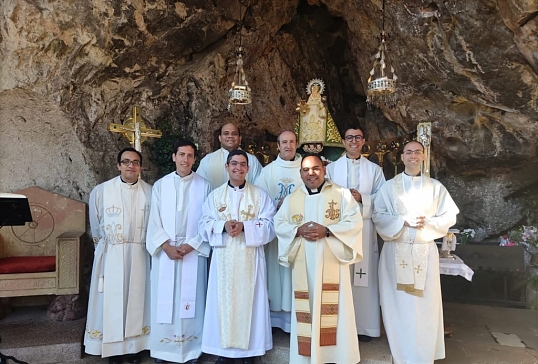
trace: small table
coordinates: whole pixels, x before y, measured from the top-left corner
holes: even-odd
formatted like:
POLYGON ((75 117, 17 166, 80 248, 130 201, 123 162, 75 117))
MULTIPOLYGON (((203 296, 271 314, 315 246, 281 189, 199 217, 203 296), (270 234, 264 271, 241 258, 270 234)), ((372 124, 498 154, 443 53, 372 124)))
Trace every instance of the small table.
MULTIPOLYGON (((440 274, 450 275, 455 276, 461 276, 468 280, 468 281, 472 281, 472 277, 474 273, 474 271, 464 263, 462 259, 455 255, 452 255, 453 258, 439 258, 439 266, 440 274)), ((445 336, 451 338, 453 333, 454 329, 453 325, 446 322, 444 324, 444 332, 445 336)))

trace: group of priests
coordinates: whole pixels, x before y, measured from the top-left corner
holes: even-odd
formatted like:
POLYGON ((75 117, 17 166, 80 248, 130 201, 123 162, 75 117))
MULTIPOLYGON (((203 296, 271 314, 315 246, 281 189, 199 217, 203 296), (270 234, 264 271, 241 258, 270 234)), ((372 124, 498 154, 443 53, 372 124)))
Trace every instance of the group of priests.
POLYGON ((342 139, 346 150, 344 155, 326 167, 319 155, 298 155, 296 134, 285 130, 277 138, 279 156, 263 169, 256 157, 240 149, 241 135, 236 125, 228 123, 221 127, 219 137, 221 148, 202 159, 196 172, 192 171, 197 152, 195 144, 186 140, 176 141, 172 157, 176 170, 150 185, 139 178, 142 167, 142 155, 131 147, 118 152, 117 165, 120 175, 95 187, 90 194, 90 221, 95 250, 84 344, 86 353, 107 358, 110 364, 140 362, 139 352, 149 350, 156 363, 197 363, 202 352, 218 356, 217 364, 251 364, 273 347, 272 328, 277 327, 290 334, 290 364, 324 363, 353 364, 360 362, 359 344, 380 336, 381 314, 395 363, 430 363, 444 357, 443 324, 437 248, 433 240, 443 236, 455 222, 458 209, 445 188, 437 181, 421 174, 420 166, 424 158, 424 147, 415 140, 404 145, 402 156, 405 172, 386 182, 380 167, 360 155, 367 136, 360 126, 347 129, 342 139), (378 247, 378 233, 384 241, 382 249, 378 247))

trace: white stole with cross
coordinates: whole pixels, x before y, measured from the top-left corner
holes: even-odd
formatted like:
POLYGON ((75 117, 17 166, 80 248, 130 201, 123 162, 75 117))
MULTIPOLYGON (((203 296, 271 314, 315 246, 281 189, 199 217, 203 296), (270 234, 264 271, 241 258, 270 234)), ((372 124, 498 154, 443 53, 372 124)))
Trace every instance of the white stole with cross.
POLYGON ((125 183, 118 177, 104 183, 103 188, 105 250, 106 258, 103 271, 103 343, 109 343, 122 341, 126 338, 142 335, 145 300, 146 272, 146 262, 147 256, 144 246, 149 210, 150 195, 146 196, 141 184, 142 180, 132 186, 125 183), (140 244, 144 254, 124 254, 129 244, 140 244), (126 281, 130 282, 128 292, 124 291, 124 285, 126 281), (129 277, 124 277, 128 268, 129 277), (126 261, 126 257, 130 257, 130 261, 126 261))
MULTIPOLYGON (((355 188, 358 183, 357 191, 362 195, 367 195, 371 194, 374 176, 372 173, 372 169, 368 166, 368 162, 364 156, 359 159, 359 171, 360 181, 348 181, 348 159, 345 155, 336 161, 335 160, 333 181, 340 186, 348 188, 355 188)), ((356 286, 368 287, 369 261, 370 237, 372 233, 372 224, 364 223, 362 232, 363 240, 363 244, 362 246, 364 259, 354 264, 353 285, 356 286)), ((377 244, 374 244, 374 251, 377 251, 377 244)), ((363 213, 363 220, 367 220, 366 219, 363 213)), ((354 172, 352 178, 356 178, 354 172)))
MULTIPOLYGON (((173 172, 163 178, 161 186, 161 202, 160 211, 163 227, 170 239, 169 245, 178 246, 188 241, 198 233, 198 223, 202 214, 202 206, 204 198, 204 179, 193 172, 191 176, 184 177, 192 180, 188 189, 185 181, 179 179, 177 189, 175 180, 180 178, 173 172), (187 214, 186 236, 182 237, 176 236, 176 213, 187 214), (188 196, 188 206, 184 202, 186 192, 188 196)), ((175 274, 176 261, 170 259, 162 250, 159 259, 159 275, 157 285, 157 292, 156 323, 172 324, 174 300, 175 274)), ((183 257, 182 262, 180 302, 180 318, 190 318, 195 317, 195 306, 197 282, 198 255, 195 250, 183 257)))
MULTIPOLYGON (((245 240, 245 233, 243 232, 234 238, 225 233, 225 243, 223 248, 214 248, 213 253, 213 259, 217 259, 218 275, 218 301, 220 325, 221 348, 236 348, 247 350, 249 346, 256 273, 256 247, 246 247, 245 240)), ((213 195, 216 219, 223 221, 233 220, 242 221, 253 220, 258 216, 261 202, 261 197, 258 188, 247 182, 242 191, 237 191, 225 184, 214 191, 213 195)))

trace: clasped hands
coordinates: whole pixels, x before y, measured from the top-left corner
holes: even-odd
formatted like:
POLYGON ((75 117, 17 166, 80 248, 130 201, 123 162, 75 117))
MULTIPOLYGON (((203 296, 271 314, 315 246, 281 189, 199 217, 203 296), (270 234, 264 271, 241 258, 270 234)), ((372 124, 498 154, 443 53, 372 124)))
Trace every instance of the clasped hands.
POLYGON ((421 229, 425 226, 426 220, 425 216, 418 216, 414 218, 410 217, 406 217, 405 221, 404 222, 404 226, 418 228, 416 229, 421 229))
POLYGON ((174 246, 170 245, 169 240, 162 245, 162 249, 172 261, 173 260, 183 259, 183 257, 189 253, 194 250, 194 248, 188 244, 178 245, 180 246, 174 246))
POLYGON ((225 229, 229 236, 234 237, 238 236, 243 230, 243 222, 241 222, 234 220, 230 220, 225 222, 225 229))
POLYGON ((310 221, 300 226, 297 231, 296 235, 302 237, 308 241, 316 241, 326 236, 327 230, 324 226, 312 221, 310 221))

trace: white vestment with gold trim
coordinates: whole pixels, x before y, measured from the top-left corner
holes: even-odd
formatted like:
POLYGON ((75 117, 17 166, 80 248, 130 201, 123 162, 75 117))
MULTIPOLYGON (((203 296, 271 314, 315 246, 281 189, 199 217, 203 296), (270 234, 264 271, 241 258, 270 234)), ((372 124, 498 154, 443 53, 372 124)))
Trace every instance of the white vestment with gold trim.
POLYGON ((119 176, 95 187, 90 194, 89 213, 92 236, 96 244, 89 297, 87 323, 84 339, 85 353, 106 357, 134 353, 149 349, 150 317, 150 258, 145 247, 145 238, 150 209, 151 185, 141 180, 134 184, 123 183, 119 176))
POLYGON ((203 352, 230 358, 254 357, 264 355, 266 351, 272 349, 272 337, 268 302, 266 269, 264 246, 274 238, 273 218, 275 209, 269 195, 262 189, 247 182, 243 189, 230 187, 227 183, 210 193, 203 206, 203 215, 199 225, 200 234, 213 248, 209 277, 202 345, 203 352), (229 236, 224 229, 225 221, 236 220, 244 223, 244 231, 236 237, 229 236))
MULTIPOLYGON (((279 259, 282 265, 290 265, 289 259, 297 251, 299 240, 296 236, 298 228, 306 222, 311 221, 323 224, 329 206, 324 205, 324 190, 328 188, 337 188, 342 196, 339 221, 329 226, 333 236, 313 242, 309 241, 304 242, 306 261, 309 296, 312 308, 312 332, 311 357, 298 355, 297 330, 297 319, 295 311, 295 299, 292 304, 290 346, 290 363, 299 364, 321 364, 326 363, 349 364, 355 364, 360 361, 360 357, 354 315, 349 269, 349 265, 362 259, 362 238, 360 232, 362 228, 362 219, 359 206, 352 196, 349 190, 342 188, 327 180, 324 184, 320 193, 309 195, 304 185, 300 188, 306 194, 305 199, 304 213, 299 216, 290 216, 290 197, 286 198, 275 216, 275 230, 277 234, 279 245, 279 259), (322 290, 322 274, 324 269, 340 269, 340 286, 338 300, 338 308, 336 345, 328 346, 321 346, 315 338, 319 338, 320 334, 322 290), (340 263, 337 267, 323 266, 324 249, 330 249, 340 263)), ((292 275, 295 275, 292 263, 292 275)))
POLYGON ((384 184, 375 198, 372 219, 379 234, 385 242, 381 254, 379 266, 380 299, 384 325, 395 364, 408 363, 429 363, 445 357, 443 318, 441 294, 438 249, 433 239, 442 238, 456 221, 456 216, 459 211, 445 187, 438 181, 425 176, 411 177, 402 173, 384 184), (425 228, 419 229, 404 226, 404 222, 412 220, 415 216, 426 216, 425 228), (418 289, 412 294, 397 288, 402 285, 418 289))
MULTIPOLYGON (((291 316, 290 318, 293 297, 291 275, 291 269, 278 263, 278 241, 275 239, 265 246, 267 268, 269 301, 271 313, 271 323, 273 327, 279 327, 284 331, 289 333, 291 329, 291 316)), ((285 161, 278 156, 276 160, 263 168, 261 173, 256 180, 255 184, 268 192, 276 208, 280 200, 293 192, 302 186, 303 182, 300 176, 301 156, 297 153, 293 161, 285 161)))

